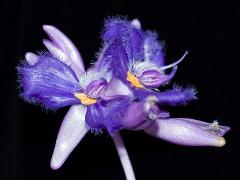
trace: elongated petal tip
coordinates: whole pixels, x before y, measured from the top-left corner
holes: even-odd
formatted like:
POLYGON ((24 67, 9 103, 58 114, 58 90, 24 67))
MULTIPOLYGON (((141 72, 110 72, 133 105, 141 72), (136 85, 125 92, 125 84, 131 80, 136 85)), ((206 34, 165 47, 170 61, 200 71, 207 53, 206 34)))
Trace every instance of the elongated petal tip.
POLYGON ((221 137, 220 136, 218 141, 219 143, 215 146, 219 147, 223 147, 226 143, 225 138, 221 137))
POLYGON ((56 170, 60 168, 68 157, 72 151, 74 147, 70 147, 73 145, 66 143, 68 142, 62 142, 57 148, 59 149, 55 150, 53 155, 51 161, 50 165, 53 170, 56 170))
POLYGON ((50 164, 51 168, 55 170, 60 168, 67 158, 71 152, 71 151, 73 148, 69 146, 70 145, 66 142, 63 142, 59 143, 57 147, 55 147, 54 153, 52 157, 51 162, 50 164))
POLYGON ((76 106, 71 106, 71 107, 64 119, 60 129, 58 135, 57 139, 50 165, 52 169, 56 170, 57 169, 61 167, 70 154, 82 139, 88 131, 90 129, 86 126, 85 121, 86 107, 82 105, 74 105, 76 106))
POLYGON ((56 161, 56 159, 52 160, 51 159, 50 167, 54 170, 56 170, 60 168, 64 162, 66 160, 62 161, 56 161))
POLYGON ((44 25, 42 26, 43 30, 47 31, 48 30, 52 30, 57 29, 53 26, 49 25, 44 25))
POLYGON ((73 67, 72 67, 78 77, 84 72, 85 72, 85 68, 80 54, 76 47, 73 43, 65 34, 55 27, 50 25, 43 25, 43 29, 48 35, 54 45, 54 46, 58 47, 61 51, 65 53, 65 54, 68 58, 70 65, 71 63, 73 67))
POLYGON ((31 52, 27 52, 25 55, 25 58, 28 64, 32 66, 33 65, 38 61, 38 56, 35 54, 31 52))
POLYGON ((131 26, 132 24, 135 28, 140 29, 141 29, 141 24, 139 20, 137 19, 135 19, 131 21, 131 26))

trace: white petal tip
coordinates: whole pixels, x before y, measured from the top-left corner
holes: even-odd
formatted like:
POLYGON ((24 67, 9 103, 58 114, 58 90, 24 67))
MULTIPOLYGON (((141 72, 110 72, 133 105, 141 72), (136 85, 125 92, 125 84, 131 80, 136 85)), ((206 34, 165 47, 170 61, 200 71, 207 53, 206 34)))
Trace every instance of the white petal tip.
POLYGON ((48 31, 48 30, 52 30, 56 29, 54 26, 50 25, 44 25, 42 26, 43 30, 48 31))
POLYGON ((45 46, 47 44, 50 43, 50 41, 46 39, 43 39, 42 41, 45 46))
POLYGON ((25 59, 27 60, 31 59, 31 58, 33 54, 32 52, 29 52, 25 53, 25 59))
POLYGON ((215 146, 219 147, 223 147, 226 143, 225 139, 223 137, 219 137, 218 144, 215 146))
POLYGON ((25 55, 25 58, 29 65, 33 65, 37 62, 38 58, 39 57, 35 54, 31 52, 27 52, 25 55))
POLYGON ((42 41, 45 47, 50 51, 50 49, 56 47, 52 42, 47 39, 43 39, 42 41))
POLYGON ((57 158, 55 154, 54 154, 51 160, 51 161, 50 165, 53 170, 57 170, 58 169, 62 166, 66 159, 66 158, 59 157, 57 158))
POLYGON ((50 164, 51 168, 55 170, 60 168, 66 160, 74 148, 76 146, 71 147, 66 143, 63 142, 60 144, 56 143, 58 144, 56 145, 52 156, 51 162, 50 164))
POLYGON ((140 29, 141 29, 141 24, 139 20, 137 19, 135 19, 131 21, 131 23, 135 28, 140 29))
POLYGON ((61 164, 58 164, 53 161, 51 161, 50 166, 53 170, 56 170, 60 168, 61 166, 61 164))

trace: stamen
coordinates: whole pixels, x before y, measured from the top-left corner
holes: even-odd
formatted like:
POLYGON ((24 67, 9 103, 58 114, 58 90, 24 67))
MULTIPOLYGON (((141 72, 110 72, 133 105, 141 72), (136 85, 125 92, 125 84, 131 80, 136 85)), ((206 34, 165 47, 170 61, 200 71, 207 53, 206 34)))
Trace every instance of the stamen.
POLYGON ((97 101, 95 98, 89 97, 84 93, 74 93, 74 95, 76 98, 80 100, 83 105, 91 105, 96 103, 97 101))
POLYGON ((180 62, 184 60, 184 59, 188 53, 188 51, 186 51, 182 57, 177 61, 171 64, 161 67, 159 68, 162 70, 168 69, 175 66, 180 63, 180 62))
POLYGON ((127 77, 127 81, 128 81, 134 86, 138 88, 144 88, 144 87, 140 82, 137 77, 130 72, 128 70, 127 77))

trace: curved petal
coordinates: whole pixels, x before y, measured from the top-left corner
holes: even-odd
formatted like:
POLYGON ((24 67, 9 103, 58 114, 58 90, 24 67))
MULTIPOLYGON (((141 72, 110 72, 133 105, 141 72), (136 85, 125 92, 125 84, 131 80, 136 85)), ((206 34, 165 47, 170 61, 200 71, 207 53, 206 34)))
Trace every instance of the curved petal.
POLYGON ((86 111, 87 110, 86 106, 80 105, 74 105, 76 106, 71 106, 70 110, 69 110, 64 119, 60 128, 56 142, 56 143, 51 161, 51 167, 52 169, 56 169, 60 168, 69 155, 82 139, 88 131, 89 129, 86 125, 85 121, 85 117, 86 111))
MULTIPOLYGON (((186 118, 170 118, 168 119, 160 119, 156 120, 153 124, 143 131, 147 132, 146 133, 159 138, 176 144, 192 146, 212 146, 221 147, 225 145, 225 139, 218 134, 218 133, 213 131, 219 131, 216 129, 211 128, 211 124, 209 122, 208 127, 209 128, 203 128, 206 124, 197 120, 186 118)), ((231 129, 228 127, 224 127, 225 131, 226 132, 231 129)))
MULTIPOLYGON (((139 29, 135 27, 137 26, 132 25, 131 22, 120 18, 112 18, 114 19, 107 20, 105 25, 104 30, 102 37, 106 45, 107 44, 112 43, 112 45, 107 49, 109 50, 105 53, 107 54, 111 56, 112 56, 112 68, 115 73, 116 74, 120 77, 124 79, 126 75, 128 68, 130 62, 134 59, 138 60, 142 59, 143 55, 143 45, 144 33, 139 29)), ((111 58, 106 58, 103 60, 107 60, 111 58)))
POLYGON ((38 55, 35 54, 31 52, 27 52, 25 55, 25 58, 27 62, 30 66, 34 65, 38 60, 38 55))
POLYGON ((48 50, 52 55, 68 65, 70 64, 67 62, 67 57, 65 53, 50 41, 49 40, 45 40, 44 38, 43 43, 48 50))
POLYGON ((105 100, 110 100, 115 98, 119 96, 128 96, 133 97, 133 93, 132 92, 129 88, 129 87, 125 85, 122 81, 116 78, 113 78, 112 80, 107 87, 102 90, 100 94, 100 97, 105 100))
POLYGON ((61 50, 67 54, 68 58, 68 59, 72 61, 71 64, 73 64, 76 66, 79 71, 75 73, 81 73, 85 72, 85 69, 83 61, 79 52, 75 46, 69 38, 63 33, 55 27, 53 26, 47 25, 43 25, 43 28, 44 30, 48 35, 56 46, 58 46, 61 50))

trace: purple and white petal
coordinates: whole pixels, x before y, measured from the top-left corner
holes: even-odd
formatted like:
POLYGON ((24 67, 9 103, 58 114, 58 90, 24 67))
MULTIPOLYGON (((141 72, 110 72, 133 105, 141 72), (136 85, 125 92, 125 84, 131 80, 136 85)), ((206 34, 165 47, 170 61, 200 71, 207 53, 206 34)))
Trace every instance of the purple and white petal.
POLYGON ((126 85, 120 80, 116 78, 113 78, 112 80, 107 87, 103 89, 100 93, 100 97, 104 100, 110 100, 120 96, 126 96, 133 97, 133 93, 132 92, 127 85, 126 85))
POLYGON ((86 110, 87 110, 86 106, 80 105, 74 105, 73 107, 72 105, 65 117, 60 128, 56 142, 56 143, 51 161, 51 168, 53 169, 57 169, 61 167, 64 162, 70 154, 82 139, 88 131, 89 129, 85 122, 85 118, 86 110))
POLYGON ((170 142, 173 143, 181 145, 194 146, 212 146, 221 147, 225 145, 225 140, 222 136, 224 133, 230 130, 230 129, 231 128, 222 126, 217 128, 216 127, 212 127, 211 128, 212 124, 207 124, 203 122, 197 120, 186 118, 171 118, 167 119, 160 119, 156 120, 153 124, 143 131, 147 132, 146 133, 156 137, 170 142), (218 131, 222 131, 219 134, 218 131))
POLYGON ((76 68, 74 69, 78 75, 83 74, 81 73, 85 72, 85 69, 83 61, 79 52, 75 46, 69 38, 63 33, 55 27, 53 26, 48 25, 44 25, 43 28, 44 30, 48 35, 56 46, 60 48, 63 52, 65 52, 67 56, 69 61, 71 61, 72 66, 76 66, 76 68))
POLYGON ((98 80, 94 80, 86 87, 85 91, 87 95, 93 98, 99 98, 101 90, 105 87, 107 86, 107 81, 105 79, 102 79, 98 80))
POLYGON ((58 47, 50 41, 45 39, 44 38, 43 43, 50 53, 56 58, 60 60, 68 65, 70 65, 70 64, 67 59, 68 59, 66 54, 58 47))
POLYGON ((143 44, 144 52, 144 60, 147 61, 151 62, 155 64, 159 67, 164 66, 164 60, 165 62, 164 55, 164 46, 165 46, 163 42, 160 42, 156 39, 158 39, 158 37, 157 33, 149 31, 147 31, 146 33, 145 31, 144 46, 143 44))
POLYGON ((74 95, 75 92, 79 92, 81 88, 78 82, 78 80, 75 74, 71 68, 62 62, 52 56, 48 54, 39 55, 38 62, 31 66, 25 63, 21 65, 17 68, 22 89, 21 96, 27 101, 33 103, 39 103, 45 107, 49 109, 57 109, 62 107, 81 103, 74 95))
POLYGON ((170 74, 166 75, 155 70, 148 70, 144 71, 140 77, 139 78, 140 81, 145 87, 150 88, 155 88, 166 83, 172 79, 176 73, 177 70, 177 66, 175 66, 171 72, 170 74))

